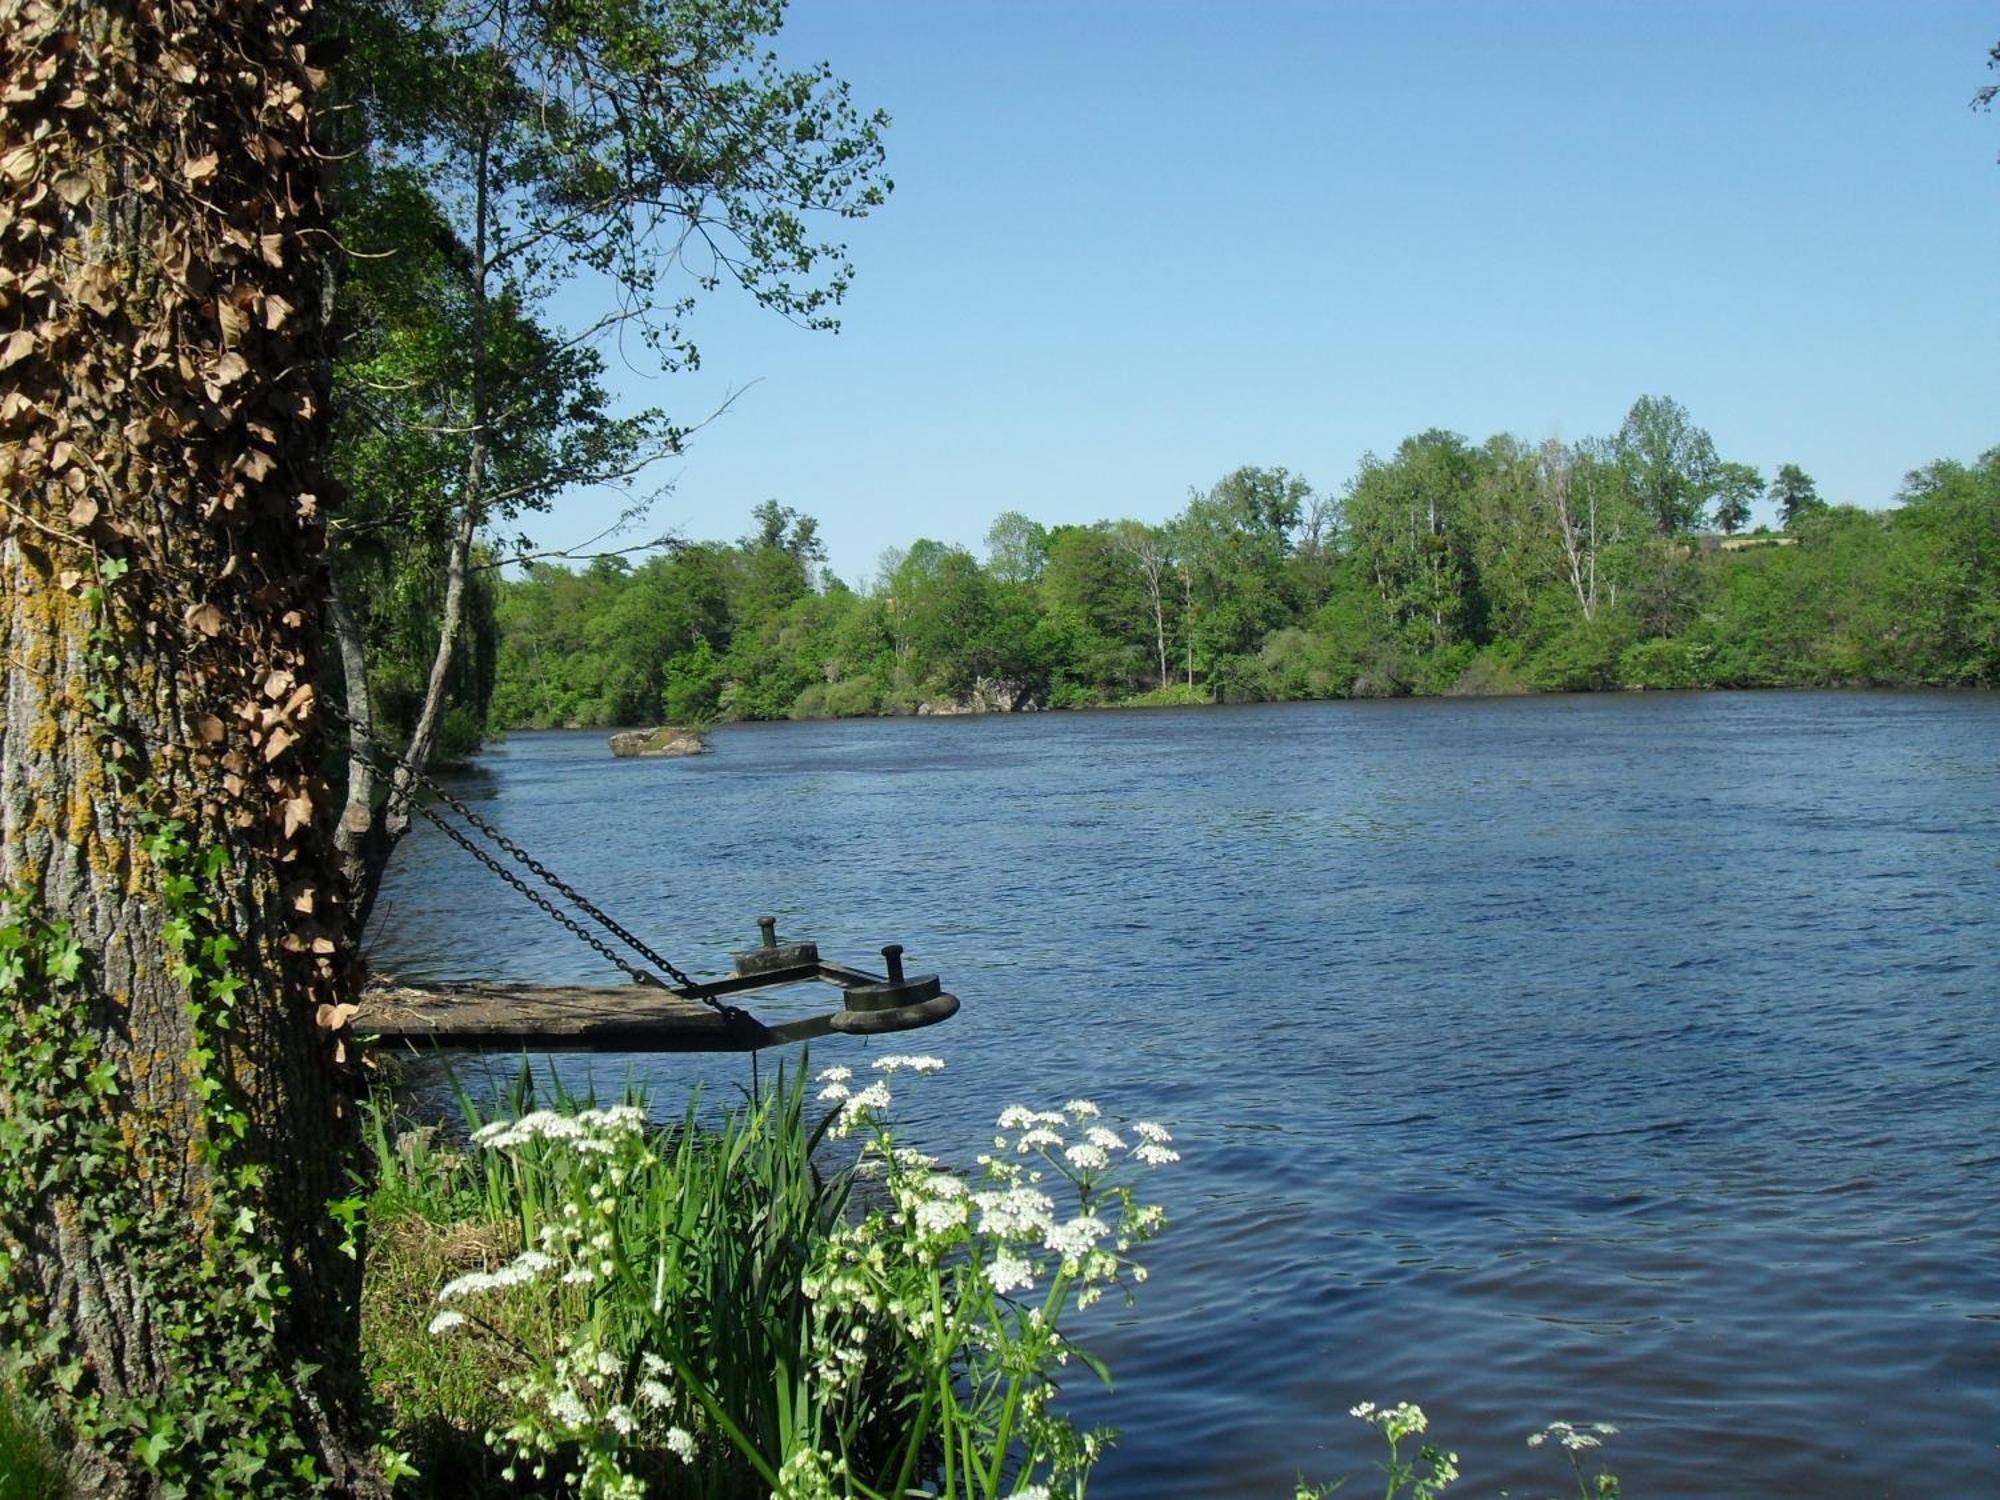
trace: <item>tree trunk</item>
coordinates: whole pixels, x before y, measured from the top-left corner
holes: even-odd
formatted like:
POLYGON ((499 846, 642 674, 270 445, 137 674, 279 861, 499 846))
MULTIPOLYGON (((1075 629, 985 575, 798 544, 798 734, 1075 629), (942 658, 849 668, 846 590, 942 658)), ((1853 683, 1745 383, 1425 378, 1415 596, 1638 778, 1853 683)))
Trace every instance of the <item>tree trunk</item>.
POLYGON ((410 800, 417 794, 416 774, 426 769, 443 719, 452 666, 465 614, 465 592, 474 544, 485 516, 488 455, 493 433, 487 377, 489 310, 489 228, 493 210, 492 151, 495 123, 490 110, 483 118, 474 164, 474 219, 471 334, 472 344, 470 442, 463 492, 449 551, 439 636, 417 720, 392 779, 388 800, 378 827, 370 836, 368 854, 350 884, 352 936, 358 941, 375 904, 390 855, 411 824, 410 800))
POLYGON ((336 1034, 356 975, 343 935, 314 683, 326 582, 323 535, 326 363, 321 290, 326 237, 308 127, 318 76, 306 63, 313 0, 0 0, 0 571, 5 700, 0 716, 0 883, 13 893, 0 917, 0 1113, 0 1266, 0 1340, 52 1407, 87 1494, 374 1492, 356 1412, 358 1262, 328 1208, 345 1195, 354 1119, 336 1034))

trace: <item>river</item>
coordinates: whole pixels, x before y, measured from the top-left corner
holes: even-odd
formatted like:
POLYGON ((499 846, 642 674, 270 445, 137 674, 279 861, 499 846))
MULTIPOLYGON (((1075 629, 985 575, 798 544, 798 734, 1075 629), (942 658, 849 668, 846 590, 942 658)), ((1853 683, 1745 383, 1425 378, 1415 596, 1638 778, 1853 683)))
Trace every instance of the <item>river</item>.
MULTIPOLYGON (((687 969, 720 973, 766 911, 831 956, 870 965, 888 940, 964 999, 960 1016, 889 1047, 941 1053, 950 1065, 912 1100, 913 1139, 949 1155, 974 1149, 1002 1105, 1092 1096, 1111 1114, 1167 1121, 1185 1159, 1148 1182, 1171 1215, 1136 1307, 1100 1306, 1087 1341, 1111 1362, 1116 1390, 1077 1395, 1082 1414, 1123 1430, 1090 1490, 1096 1500, 1288 1495, 1299 1471, 1369 1493, 1377 1442, 1346 1410, 1358 1400, 1419 1400, 1468 1475, 1454 1494, 1555 1494, 1567 1470, 1523 1438, 1553 1418, 1615 1423, 1604 1454, 1633 1495, 2000 1495, 2000 696, 1749 693, 1411 701, 724 727, 699 760, 613 761, 600 733, 515 734, 453 782, 495 822, 687 969)), ((422 826, 397 858, 372 959, 403 974, 611 982, 603 962, 422 826)), ((668 1112, 691 1083, 725 1091, 749 1076, 742 1058, 595 1058, 600 1089, 636 1075, 668 1112)), ((866 1060, 868 1044, 839 1038, 815 1046, 814 1063, 866 1060)))

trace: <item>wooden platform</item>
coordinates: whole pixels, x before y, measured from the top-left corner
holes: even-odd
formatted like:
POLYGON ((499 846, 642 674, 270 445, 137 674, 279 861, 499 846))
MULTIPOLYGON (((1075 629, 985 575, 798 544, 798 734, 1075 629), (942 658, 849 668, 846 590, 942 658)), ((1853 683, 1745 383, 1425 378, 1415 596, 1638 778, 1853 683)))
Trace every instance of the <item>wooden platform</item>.
POLYGON ((366 987, 351 1023, 354 1033, 421 1050, 433 1048, 548 1051, 736 1052, 805 1041, 832 1034, 878 1034, 931 1025, 957 1012, 959 1001, 942 991, 919 1003, 888 1010, 826 1009, 842 1003, 841 990, 879 983, 876 976, 826 965, 797 973, 780 1005, 762 993, 787 986, 783 973, 719 982, 711 988, 724 1008, 673 991, 637 984, 604 987, 539 985, 459 979, 418 985, 384 981, 366 987), (758 989, 765 1013, 790 1012, 796 1019, 766 1021, 731 1003, 729 993, 758 989))

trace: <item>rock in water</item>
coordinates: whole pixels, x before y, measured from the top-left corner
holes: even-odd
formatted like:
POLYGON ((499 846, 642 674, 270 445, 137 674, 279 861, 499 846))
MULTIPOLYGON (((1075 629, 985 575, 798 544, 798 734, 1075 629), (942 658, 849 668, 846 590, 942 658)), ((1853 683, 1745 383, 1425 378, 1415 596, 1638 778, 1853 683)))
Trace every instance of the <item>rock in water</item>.
POLYGON ((664 726, 653 728, 622 731, 609 736, 609 744, 613 755, 622 758, 655 758, 684 756, 702 753, 709 749, 707 736, 699 730, 664 726))

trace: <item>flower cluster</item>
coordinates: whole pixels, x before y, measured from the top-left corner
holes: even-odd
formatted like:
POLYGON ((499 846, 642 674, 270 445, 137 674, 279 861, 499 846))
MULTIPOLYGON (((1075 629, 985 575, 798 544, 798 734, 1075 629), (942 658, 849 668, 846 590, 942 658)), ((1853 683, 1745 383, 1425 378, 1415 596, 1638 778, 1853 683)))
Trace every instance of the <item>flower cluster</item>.
POLYGON ((1130 1253, 1165 1223, 1161 1208, 1135 1201, 1132 1171, 1178 1161, 1168 1130, 1144 1121, 1124 1133, 1104 1123, 1098 1104, 1074 1098, 1056 1110, 1011 1106, 1000 1113, 991 1151, 978 1156, 971 1179, 943 1170, 933 1158, 898 1145, 889 1119, 891 1075, 937 1072, 937 1059, 887 1056, 872 1064, 877 1077, 863 1087, 850 1067, 829 1068, 817 1075, 819 1101, 836 1111, 829 1132, 843 1134, 866 1125, 859 1170, 882 1182, 885 1205, 834 1235, 805 1289, 814 1306, 820 1381, 852 1386, 867 1364, 867 1340, 854 1338, 852 1319, 885 1315, 901 1337, 938 1371, 957 1371, 953 1428, 1016 1435, 1028 1461, 1017 1477, 1023 1494, 1046 1493, 1033 1475, 1081 1479, 1103 1447, 1103 1435, 1078 1432, 1052 1409, 1053 1375, 1075 1352, 1060 1323, 1067 1312, 1086 1308, 1114 1285, 1135 1286, 1146 1277, 1130 1253))
MULTIPOLYGON (((676 1390, 669 1365, 653 1353, 620 1348, 605 1319, 580 1317, 557 1354, 500 1380, 514 1413, 512 1421, 486 1434, 488 1444, 510 1457, 504 1476, 512 1483, 523 1470, 539 1481, 558 1465, 565 1486, 593 1500, 642 1500, 649 1488, 628 1464, 629 1452, 645 1446, 692 1463, 697 1448, 695 1406, 676 1390)), ((619 1267, 620 1187, 655 1161, 645 1138, 645 1114, 634 1106, 564 1114, 541 1110, 483 1127, 472 1136, 475 1144, 510 1157, 528 1157, 561 1188, 560 1200, 535 1231, 536 1244, 497 1269, 460 1275, 440 1290, 436 1301, 476 1307, 479 1299, 538 1282, 585 1288, 613 1277, 619 1267)), ((479 1318, 451 1306, 431 1320, 430 1332, 445 1335, 479 1318)))
POLYGON ((1619 1429, 1610 1423, 1574 1424, 1564 1421, 1556 1421, 1526 1438, 1527 1446, 1540 1447, 1546 1442, 1554 1441, 1567 1450, 1575 1452, 1601 1447, 1603 1436, 1616 1435, 1619 1429))
POLYGON ((888 1476, 981 1500, 1080 1491, 1108 1437, 1078 1430, 1055 1408, 1056 1373, 1079 1354, 1063 1321, 1118 1286, 1130 1291, 1146 1277, 1132 1253, 1165 1223, 1162 1209, 1136 1200, 1132 1184, 1147 1170, 1179 1160, 1168 1131, 1152 1121, 1117 1127, 1087 1098, 1050 1110, 1005 1109, 991 1147, 965 1175, 896 1140, 891 1085, 939 1072, 938 1058, 893 1053, 873 1060, 867 1077, 841 1066, 817 1074, 813 1095, 830 1113, 819 1132, 805 1122, 805 1081, 729 1120, 716 1135, 690 1121, 678 1137, 649 1137, 643 1112, 630 1107, 565 1114, 541 1109, 476 1131, 492 1179, 513 1184, 528 1247, 498 1266, 457 1277, 440 1292, 432 1333, 497 1332, 482 1301, 514 1295, 544 1299, 554 1331, 499 1382, 508 1413, 486 1436, 517 1470, 599 1500, 646 1494, 647 1466, 689 1464, 693 1488, 738 1490, 752 1468, 763 1486, 796 1500, 870 1492, 888 1476), (794 1373, 776 1452, 753 1446, 744 1414, 771 1400, 763 1375, 720 1400, 717 1320, 769 1340, 780 1368, 794 1373), (851 1174, 826 1188, 806 1157, 818 1135, 858 1137, 851 1174), (755 1284, 729 1268, 757 1265, 755 1284))
POLYGON ((1407 1491, 1412 1500, 1432 1500, 1460 1476, 1458 1453, 1442 1451, 1427 1442, 1420 1447, 1414 1461, 1405 1461, 1400 1450, 1403 1440, 1421 1435, 1428 1429, 1428 1419, 1421 1407, 1409 1401, 1381 1407, 1373 1402, 1362 1402, 1350 1409, 1350 1415, 1381 1430, 1389 1449, 1389 1458, 1381 1467, 1388 1478, 1388 1497, 1396 1497, 1407 1491))

